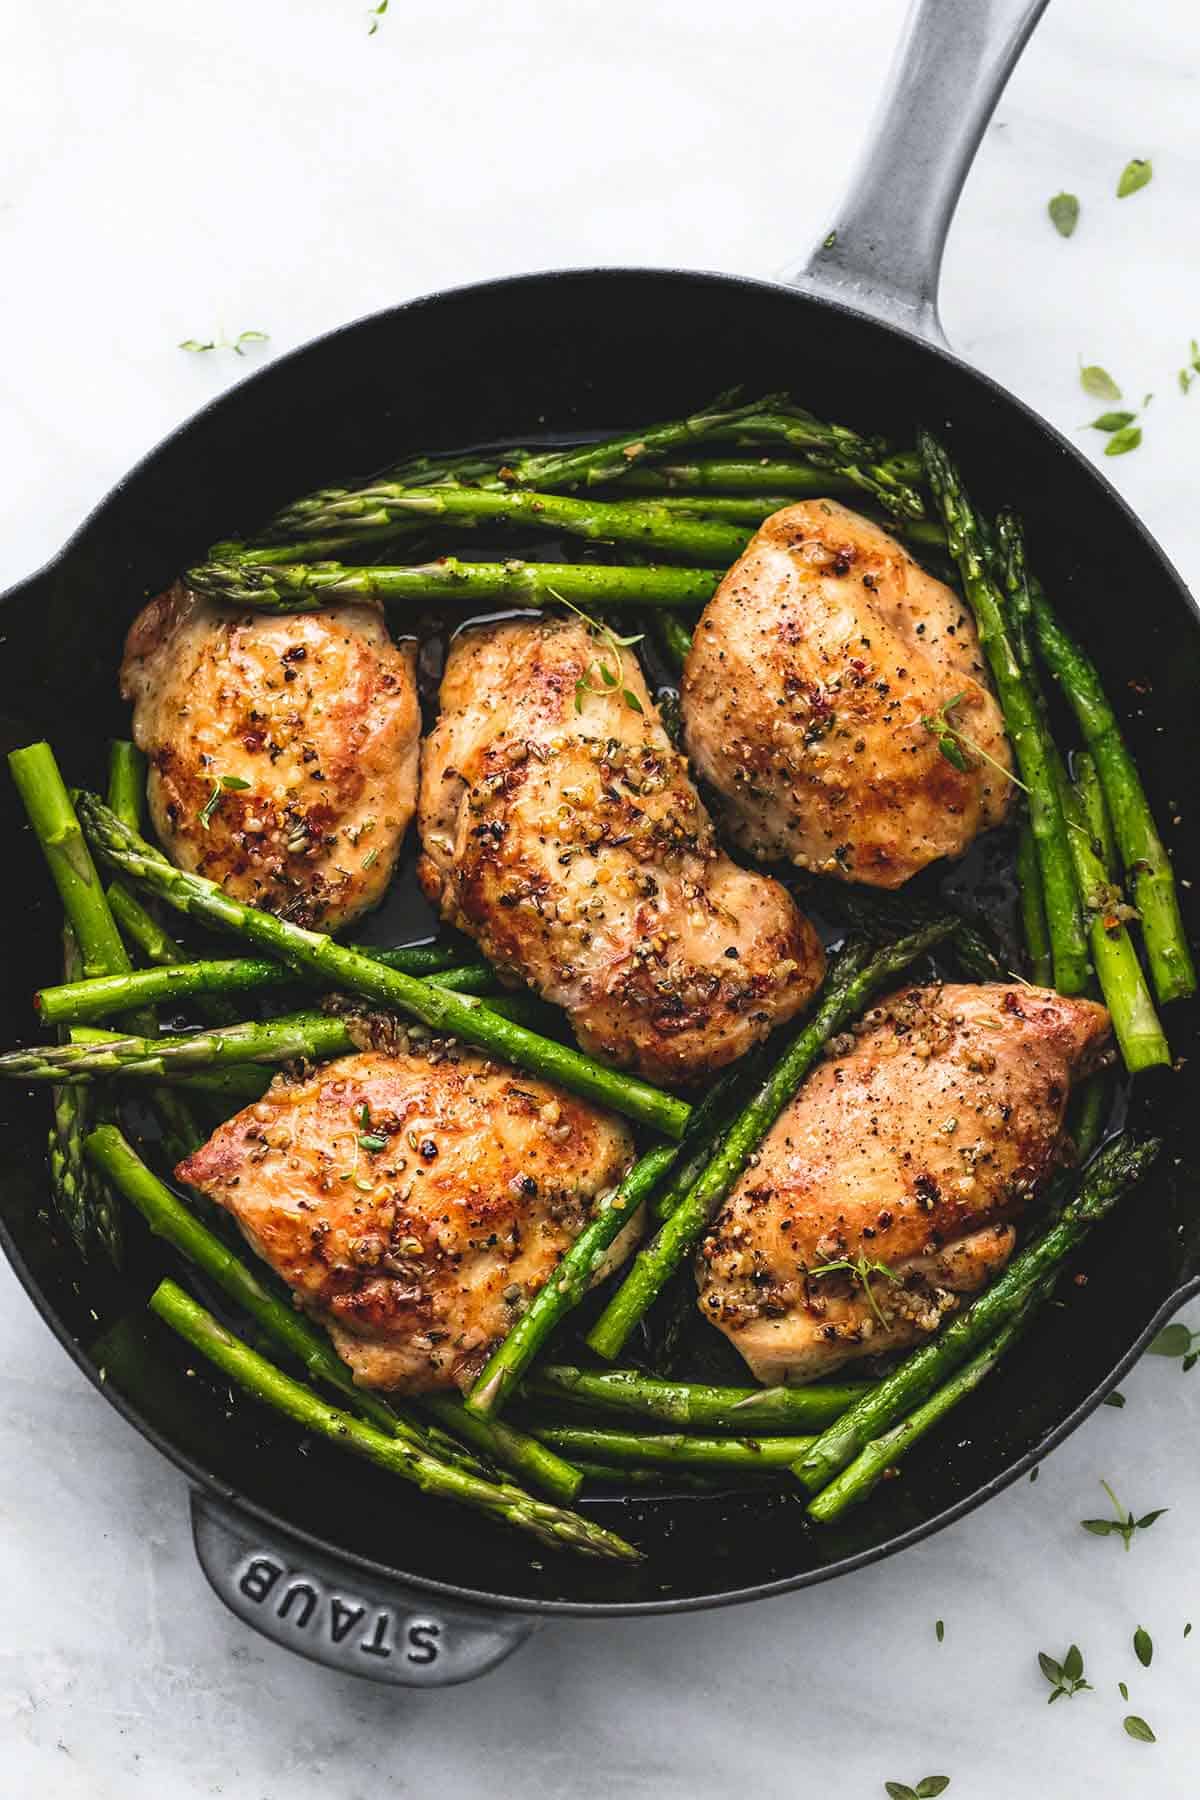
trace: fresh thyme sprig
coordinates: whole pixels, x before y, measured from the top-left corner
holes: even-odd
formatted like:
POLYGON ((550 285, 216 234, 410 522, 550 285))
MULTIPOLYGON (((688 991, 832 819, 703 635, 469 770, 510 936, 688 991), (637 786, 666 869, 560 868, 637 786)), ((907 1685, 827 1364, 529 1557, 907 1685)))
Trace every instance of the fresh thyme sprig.
POLYGON ((922 716, 920 723, 932 735, 937 737, 939 750, 948 762, 961 772, 969 773, 973 766, 965 752, 970 751, 991 767, 1006 780, 1027 793, 1028 787, 950 720, 949 714, 966 698, 966 692, 962 691, 943 703, 937 714, 922 716))
POLYGON ((869 1259, 861 1252, 856 1259, 844 1258, 831 1261, 811 1269, 807 1272, 810 1277, 842 1272, 847 1273, 860 1284, 870 1307, 881 1327, 887 1330, 889 1322, 878 1305, 871 1284, 872 1275, 880 1275, 895 1285, 901 1278, 883 1261, 869 1259))
POLYGON ((1038 1663, 1042 1673, 1052 1689, 1048 1697, 1048 1705, 1063 1696, 1072 1697, 1078 1692, 1092 1689, 1092 1684, 1084 1678, 1084 1663, 1082 1654, 1077 1645, 1071 1644, 1064 1656, 1061 1663, 1044 1652, 1038 1652, 1038 1663))
POLYGON ((195 353, 202 353, 225 349, 232 350, 237 356, 245 356, 245 345, 267 342, 270 334, 257 330, 247 330, 242 332, 234 339, 228 339, 222 330, 217 337, 204 341, 192 338, 186 339, 179 343, 178 347, 183 350, 195 353))
POLYGON ((250 786, 249 782, 236 776, 224 775, 215 779, 212 791, 197 817, 202 829, 207 831, 225 791, 247 790, 250 786))
POLYGON ((1156 1509, 1138 1518, 1124 1509, 1107 1481, 1101 1480, 1101 1484, 1114 1509, 1115 1519, 1094 1518, 1081 1520, 1080 1524, 1086 1530, 1096 1535, 1120 1535, 1127 1552, 1130 1548, 1135 1531, 1149 1529, 1168 1509, 1156 1509))
POLYGON ((575 713, 580 714, 588 694, 606 695, 619 689, 625 704, 639 714, 644 714, 644 708, 637 695, 630 689, 621 685, 622 649, 632 647, 643 641, 644 633, 621 638, 611 628, 594 619, 556 589, 547 586, 547 593, 578 616, 601 646, 602 654, 593 659, 575 685, 575 713), (613 659, 615 666, 608 660, 609 654, 613 659))

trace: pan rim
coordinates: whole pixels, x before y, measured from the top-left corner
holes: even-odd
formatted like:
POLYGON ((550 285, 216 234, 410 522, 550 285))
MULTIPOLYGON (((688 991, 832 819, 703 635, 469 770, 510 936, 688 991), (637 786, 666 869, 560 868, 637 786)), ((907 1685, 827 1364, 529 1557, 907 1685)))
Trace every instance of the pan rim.
MULTIPOLYGON (((1162 1301, 1111 1370, 1039 1444, 977 1488, 906 1532, 824 1566, 745 1587, 716 1590, 709 1594, 628 1602, 558 1600, 506 1595, 415 1575, 354 1552, 296 1525, 218 1479, 141 1415, 135 1404, 102 1380, 88 1353, 67 1328, 18 1247, 8 1221, 0 1215, 0 1247, 44 1323, 92 1385, 131 1426, 195 1486, 265 1527, 374 1578, 490 1612, 537 1616, 616 1618, 701 1611, 781 1596, 869 1566, 917 1544, 975 1510, 1025 1474, 1076 1430, 1116 1385, 1161 1326, 1186 1300, 1200 1293, 1200 1273, 1183 1280, 1162 1301)), ((867 325, 950 366, 1035 427, 1090 478, 1169 579, 1196 627, 1200 628, 1200 603, 1147 527, 1093 461, 1033 407, 949 349, 889 321, 870 318, 845 303, 780 281, 710 270, 648 265, 584 265, 513 274, 436 290, 336 325, 257 368, 206 402, 142 454, 87 513, 56 554, 0 595, 2 606, 64 565, 108 511, 169 448, 183 439, 201 421, 211 420, 240 393, 339 338, 441 303, 469 299, 485 303, 489 296, 565 278, 593 282, 664 279, 755 294, 772 294, 867 325)))

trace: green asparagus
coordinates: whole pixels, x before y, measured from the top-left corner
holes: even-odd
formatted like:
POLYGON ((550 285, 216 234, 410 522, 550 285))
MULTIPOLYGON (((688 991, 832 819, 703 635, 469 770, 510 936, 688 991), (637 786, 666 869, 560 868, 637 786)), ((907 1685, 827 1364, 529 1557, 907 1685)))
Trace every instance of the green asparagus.
POLYGON ((243 561, 218 561, 188 570, 186 580, 193 589, 232 606, 283 612, 311 611, 336 603, 374 600, 411 605, 462 601, 471 605, 500 600, 515 605, 538 605, 563 597, 587 609, 648 604, 663 608, 704 606, 721 580, 724 571, 650 565, 637 567, 547 562, 471 562, 448 556, 426 564, 355 566, 334 562, 271 564, 243 561))
POLYGON ((287 1417, 312 1434, 321 1436, 440 1497, 457 1501, 528 1532, 550 1547, 632 1564, 641 1554, 622 1538, 578 1514, 535 1499, 514 1485, 487 1481, 431 1455, 327 1403, 305 1385, 292 1379, 235 1337, 172 1281, 162 1281, 150 1299, 151 1308, 160 1318, 250 1396, 287 1417))
POLYGON ((1037 851, 1053 958, 1055 986, 1063 995, 1081 994, 1088 978, 1087 945, 1059 795, 1050 764, 1050 744, 1035 694, 1010 639, 1002 598, 993 582, 979 524, 960 479, 945 450, 926 432, 920 442, 929 479, 979 632, 980 643, 992 673, 1010 742, 1027 792, 1031 826, 1037 851))
POLYGON ((1035 984, 1049 988, 1053 983, 1053 961, 1048 931, 1045 905, 1036 847, 1031 827, 1027 820, 1022 827, 1018 841, 1016 867, 1022 923, 1031 977, 1035 984))
MULTIPOLYGON (((34 1004, 45 1024, 86 1023, 144 1005, 175 1004, 201 997, 294 988, 298 982, 294 972, 266 958, 201 959, 135 971, 130 974, 55 985, 36 991, 34 1004)), ((496 996, 497 978, 492 968, 482 963, 445 967, 427 977, 423 952, 359 946, 360 953, 393 968, 431 980, 452 991, 496 996)))
POLYGON ((649 499, 605 502, 521 489, 494 491, 489 489, 443 487, 409 488, 383 483, 352 492, 339 500, 301 501, 277 518, 272 529, 282 542, 339 534, 365 546, 387 542, 397 527, 415 520, 434 520, 457 529, 517 525, 600 541, 650 547, 702 563, 729 564, 738 557, 752 534, 742 526, 681 516, 649 499))
POLYGON ((1059 622, 1038 583, 1030 584, 1034 628, 1040 654, 1074 712, 1087 747, 1094 758, 1126 874, 1132 883, 1155 994, 1164 1003, 1193 994, 1196 986, 1195 968, 1182 921, 1170 858, 1156 828, 1147 797, 1093 661, 1059 622))
POLYGON ((632 1369, 593 1371, 570 1366, 550 1365, 535 1369, 524 1384, 524 1395, 710 1431, 759 1434, 807 1433, 829 1424, 867 1391, 865 1382, 814 1384, 802 1387, 740 1388, 660 1379, 632 1369))
POLYGON ((638 1433, 593 1426, 558 1426, 529 1420, 527 1429, 542 1442, 567 1456, 600 1461, 613 1465, 698 1467, 711 1469, 756 1470, 789 1468, 808 1451, 814 1441, 811 1436, 713 1437, 676 1433, 638 1433))

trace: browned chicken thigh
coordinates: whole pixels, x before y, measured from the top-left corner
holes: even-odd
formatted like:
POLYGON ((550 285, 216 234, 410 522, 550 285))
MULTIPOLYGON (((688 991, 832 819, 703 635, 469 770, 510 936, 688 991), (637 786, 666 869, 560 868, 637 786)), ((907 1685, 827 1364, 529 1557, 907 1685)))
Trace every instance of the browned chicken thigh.
POLYGON ((496 966, 565 1008, 584 1047, 656 1080, 686 1084, 735 1060, 803 1006, 823 978, 823 955, 813 929, 778 883, 737 867, 723 853, 682 758, 668 740, 634 657, 594 638, 582 621, 517 620, 466 631, 451 647, 441 691, 442 715, 423 752, 420 806, 421 882, 445 920, 473 936, 496 966))
POLYGON ((722 796, 724 821, 734 841, 757 858, 782 861, 846 880, 895 889, 936 858, 960 856, 978 833, 1001 822, 1009 802, 1011 760, 1000 711, 989 689, 972 616, 954 592, 927 574, 885 530, 834 501, 813 500, 786 507, 767 520, 704 611, 685 665, 682 694, 687 750, 695 768, 722 796), (938 748, 941 731, 928 729, 944 707, 962 738, 953 740, 960 769, 938 748))
POLYGON ((415 803, 420 724, 412 651, 393 645, 380 608, 356 605, 281 616, 230 611, 177 585, 146 605, 129 631, 121 672, 121 694, 133 703, 133 737, 149 759, 148 797, 155 830, 174 861, 221 883, 230 894, 305 925, 335 930, 379 902, 388 885, 415 803))
MULTIPOLYGON (((251 1244, 289 1284, 303 1307, 327 1325, 338 1351, 363 1386, 414 1392, 469 1386, 493 1344, 504 1336, 594 1213, 599 1196, 616 1187, 633 1157, 632 1137, 622 1121, 535 1078, 506 1071, 472 1054, 454 1048, 431 1056, 367 1051, 323 1065, 295 1082, 277 1078, 264 1098, 222 1125, 176 1174, 232 1213, 251 1244)), ((596 1278, 616 1265, 636 1234, 636 1225, 621 1234, 596 1278)))
POLYGON ((812 1076, 766 1138, 756 1165, 743 1175, 703 1244, 697 1262, 702 1314, 727 1334, 759 1380, 774 1384, 821 1376, 852 1358, 910 1344, 935 1328, 961 1295, 981 1288, 1007 1260, 1014 1243, 1013 1219, 1062 1154, 1064 1113, 1072 1084, 1104 1061, 1111 1033, 1103 1006, 1025 985, 909 987, 882 1003, 812 1076))

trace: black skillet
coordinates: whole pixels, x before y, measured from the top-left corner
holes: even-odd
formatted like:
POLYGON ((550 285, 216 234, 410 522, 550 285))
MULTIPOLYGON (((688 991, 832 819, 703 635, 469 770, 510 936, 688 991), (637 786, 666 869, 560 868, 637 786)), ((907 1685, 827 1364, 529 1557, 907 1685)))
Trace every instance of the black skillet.
MULTIPOLYGON (((1084 458, 1030 411, 946 351, 934 298, 943 241, 965 172, 999 92, 1046 0, 923 0, 912 13, 888 104, 838 227, 793 285, 657 270, 590 270, 510 279, 428 298, 349 326, 264 369, 178 431, 120 484, 56 560, 4 600, 0 703, 4 748, 49 735, 75 779, 99 779, 98 745, 126 726, 113 689, 120 639, 136 607, 219 536, 344 471, 369 470, 414 449, 615 429, 681 413, 725 387, 789 388, 819 414, 910 440, 918 420, 946 432, 984 505, 1014 501, 1029 522, 1035 565, 1100 662, 1160 817, 1184 812, 1172 839, 1185 874, 1195 842, 1200 625, 1196 607, 1154 542, 1084 458)), ((996 1377, 906 1464, 905 1477, 831 1530, 806 1528, 800 1498, 677 1496, 596 1503, 648 1553, 635 1573, 549 1553, 298 1438, 250 1403, 234 1403, 143 1310, 162 1259, 136 1236, 123 1277, 80 1265, 46 1219, 44 1103, 8 1086, 0 1095, 4 1175, 0 1220, 8 1256, 52 1331, 113 1404, 189 1476, 198 1555, 214 1588, 243 1619, 306 1656, 396 1684, 442 1684, 478 1675, 516 1647, 544 1614, 661 1611, 733 1602, 814 1583, 906 1547, 997 1492, 1066 1436, 1113 1385, 1162 1320, 1200 1287, 1195 1120, 1200 1113, 1200 1061, 1193 1058, 1134 1105, 1169 1141, 1154 1179, 1089 1245, 1067 1308, 1049 1310, 996 1377)), ((0 804, 10 867, 1 902, 10 954, 0 975, 0 1039, 28 1036, 30 986, 56 963, 56 914, 35 849, 6 783, 0 804)), ((406 880, 380 932, 429 928, 406 880)), ((1194 1020, 1174 1009, 1171 1041, 1186 1050, 1194 1020)))

